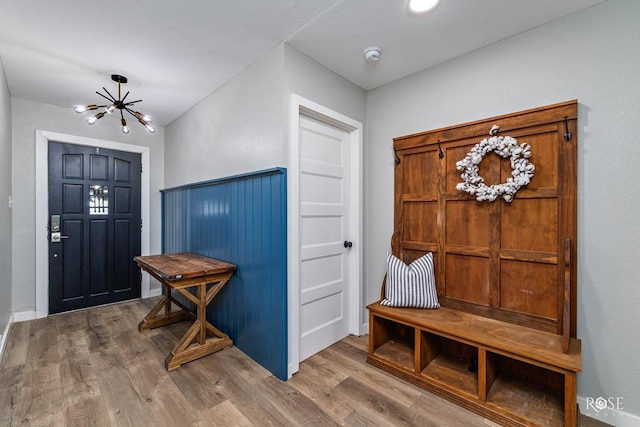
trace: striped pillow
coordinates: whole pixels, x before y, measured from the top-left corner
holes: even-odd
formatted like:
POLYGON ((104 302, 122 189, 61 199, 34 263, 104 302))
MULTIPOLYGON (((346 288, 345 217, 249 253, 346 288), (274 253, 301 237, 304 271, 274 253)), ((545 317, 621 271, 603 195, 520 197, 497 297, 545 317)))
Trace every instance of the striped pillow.
POLYGON ((428 308, 440 308, 437 296, 435 281, 433 259, 432 253, 427 254, 414 261, 410 265, 406 265, 403 261, 391 254, 387 252, 387 279, 385 291, 385 298, 379 303, 384 306, 401 307, 428 308))

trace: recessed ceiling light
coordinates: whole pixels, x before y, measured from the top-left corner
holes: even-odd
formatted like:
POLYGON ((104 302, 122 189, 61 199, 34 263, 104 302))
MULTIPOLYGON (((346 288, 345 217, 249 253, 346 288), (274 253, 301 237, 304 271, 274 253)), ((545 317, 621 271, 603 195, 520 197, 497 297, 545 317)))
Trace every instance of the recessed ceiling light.
POLYGON ((424 13, 429 11, 436 7, 440 0, 409 0, 409 10, 413 13, 424 13))

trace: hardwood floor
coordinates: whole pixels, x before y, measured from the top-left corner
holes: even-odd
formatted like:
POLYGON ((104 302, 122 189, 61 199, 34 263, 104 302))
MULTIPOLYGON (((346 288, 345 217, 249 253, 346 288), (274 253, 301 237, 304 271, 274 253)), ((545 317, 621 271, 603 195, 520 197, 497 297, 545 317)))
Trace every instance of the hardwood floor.
POLYGON ((186 364, 171 372, 164 370, 164 358, 190 324, 182 323, 142 333, 138 332, 137 325, 155 303, 156 298, 90 309, 12 325, 0 369, 0 426, 279 426, 494 426, 491 422, 366 364, 367 337, 349 337, 304 361, 297 375, 285 382, 279 380, 234 347, 186 364))

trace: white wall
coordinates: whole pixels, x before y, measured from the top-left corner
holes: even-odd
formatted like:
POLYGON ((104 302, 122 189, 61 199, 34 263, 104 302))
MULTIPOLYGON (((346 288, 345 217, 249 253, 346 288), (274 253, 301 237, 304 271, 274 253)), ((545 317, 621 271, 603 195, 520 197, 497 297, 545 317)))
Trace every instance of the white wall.
POLYGON ((262 58, 197 104, 165 128, 165 183, 167 187, 286 165, 286 156, 283 111, 283 49, 281 44, 262 58))
MULTIPOLYGON (((290 99, 289 94, 294 93, 359 122, 364 123, 366 116, 366 92, 362 89, 339 75, 326 68, 289 45, 284 44, 284 52, 285 94, 287 103, 290 99)), ((288 104, 285 112, 288 116, 288 104)))
POLYGON ((578 393, 581 397, 622 397, 626 413, 640 415, 640 343, 638 329, 640 321, 640 264, 635 259, 640 243, 637 208, 640 204, 640 193, 634 187, 640 180, 638 136, 640 132, 640 86, 638 78, 640 67, 640 3, 636 0, 610 0, 604 3, 369 92, 367 108, 367 227, 367 301, 373 301, 378 297, 384 270, 384 254, 388 250, 393 226, 393 169, 392 138, 413 133, 574 99, 579 100, 578 210, 578 335, 582 340, 583 373, 579 374, 578 393))
POLYGON ((151 180, 150 253, 158 253, 160 249, 160 193, 157 191, 163 187, 164 179, 163 171, 164 155, 164 130, 160 127, 154 135, 141 128, 132 127, 130 135, 123 135, 118 124, 105 118, 91 127, 87 126, 82 117, 74 113, 72 109, 34 102, 14 97, 12 101, 13 143, 12 163, 13 167, 13 195, 14 201, 13 216, 12 271, 20 271, 19 275, 13 274, 12 312, 35 311, 35 242, 45 231, 46 224, 35 224, 35 131, 40 130, 70 135, 150 147, 151 180))
POLYGON ((361 89, 286 44, 280 44, 270 52, 183 114, 165 129, 165 186, 169 187, 273 167, 288 167, 288 104, 291 93, 295 93, 356 120, 364 121, 366 109, 365 92, 361 89))
POLYGON ((11 192, 12 179, 11 174, 12 169, 11 156, 12 151, 11 136, 11 97, 1 61, 0 62, 0 297, 0 357, 2 348, 3 338, 11 317, 12 274, 11 263, 11 229, 12 225, 11 214, 8 203, 11 192))

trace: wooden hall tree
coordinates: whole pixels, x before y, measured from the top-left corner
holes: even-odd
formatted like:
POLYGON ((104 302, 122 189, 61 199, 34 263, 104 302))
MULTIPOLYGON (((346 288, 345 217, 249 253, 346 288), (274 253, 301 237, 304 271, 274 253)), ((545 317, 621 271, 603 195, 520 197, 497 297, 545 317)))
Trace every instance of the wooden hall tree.
MULTIPOLYGON (((505 425, 559 425, 575 423, 575 374, 580 371, 580 341, 576 339, 577 139, 577 101, 563 103, 393 139, 396 158, 393 253, 408 264, 428 252, 433 252, 438 298, 442 308, 435 310, 384 307, 377 303, 370 305, 370 362, 505 425), (480 141, 488 137, 492 126, 499 126, 497 135, 515 138, 518 144, 529 143, 534 173, 529 184, 519 189, 513 200, 477 201, 476 197, 456 188, 462 180, 456 165, 480 141), (541 394, 548 397, 538 412, 534 409, 541 394), (469 372, 471 360, 479 360, 477 372, 469 372)), ((481 159, 478 172, 488 186, 504 183, 513 173, 509 159, 490 152, 481 159)))

